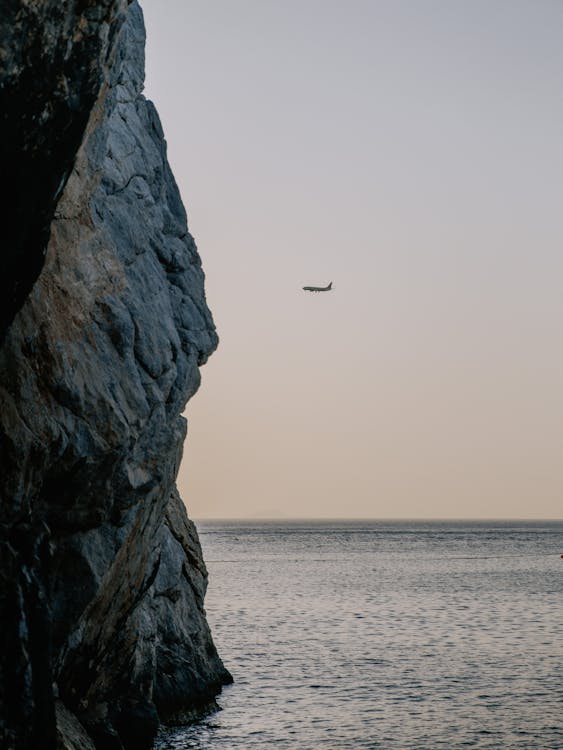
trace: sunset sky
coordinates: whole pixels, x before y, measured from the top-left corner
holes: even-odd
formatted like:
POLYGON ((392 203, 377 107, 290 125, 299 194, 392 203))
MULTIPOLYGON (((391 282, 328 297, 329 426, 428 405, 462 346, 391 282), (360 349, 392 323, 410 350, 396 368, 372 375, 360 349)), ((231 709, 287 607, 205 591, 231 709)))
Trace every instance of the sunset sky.
POLYGON ((148 35, 146 93, 159 109, 175 173, 207 274, 207 294, 222 344, 202 371, 203 386, 188 406, 189 434, 178 484, 193 518, 258 516, 311 517, 563 517, 563 3, 558 0, 171 0, 143 0, 148 35), (333 292, 316 295, 303 292, 301 286, 333 282, 333 292))

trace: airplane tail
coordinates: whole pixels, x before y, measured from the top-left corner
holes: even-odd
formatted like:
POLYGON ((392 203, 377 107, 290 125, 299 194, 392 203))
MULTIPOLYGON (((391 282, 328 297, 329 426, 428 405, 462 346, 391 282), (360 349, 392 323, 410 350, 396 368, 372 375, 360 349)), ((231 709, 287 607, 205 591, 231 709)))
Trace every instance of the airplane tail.
POLYGON ((331 281, 328 286, 328 290, 331 290, 332 288, 332 281, 331 281))

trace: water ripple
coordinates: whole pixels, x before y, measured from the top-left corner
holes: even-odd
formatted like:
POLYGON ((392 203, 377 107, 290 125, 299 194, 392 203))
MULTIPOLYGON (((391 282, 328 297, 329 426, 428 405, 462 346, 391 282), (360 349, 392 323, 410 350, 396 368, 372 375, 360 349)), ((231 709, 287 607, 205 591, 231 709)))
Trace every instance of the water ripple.
POLYGON ((201 525, 200 533, 211 575, 206 607, 218 649, 236 680, 218 699, 223 710, 192 726, 163 730, 157 744, 159 750, 257 750, 274 746, 279 750, 374 750, 426 750, 474 748, 481 750, 563 750, 563 630, 560 626, 563 598, 563 523, 334 522, 330 523, 230 523, 201 525))

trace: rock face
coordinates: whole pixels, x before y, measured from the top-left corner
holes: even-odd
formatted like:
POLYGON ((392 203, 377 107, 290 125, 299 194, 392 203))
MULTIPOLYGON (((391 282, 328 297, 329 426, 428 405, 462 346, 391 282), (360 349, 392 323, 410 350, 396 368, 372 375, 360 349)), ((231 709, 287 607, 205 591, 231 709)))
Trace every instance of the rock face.
MULTIPOLYGON (((65 154, 45 195, 34 198, 49 229, 33 227, 10 253, 19 259, 1 281, 22 290, 18 275, 25 266, 25 252, 43 257, 42 240, 49 235, 43 268, 23 304, 14 298, 4 317, 6 331, 0 351, 0 498, 1 502, 0 615, 3 625, 0 671, 0 743, 3 748, 55 748, 57 723, 59 747, 84 747, 86 732, 97 748, 148 748, 161 720, 182 720, 209 703, 230 677, 216 653, 202 608, 207 578, 195 527, 188 518, 174 485, 187 426, 180 412, 199 386, 199 368, 218 344, 213 322, 205 300, 202 266, 166 156, 164 136, 154 107, 141 94, 144 72, 144 26, 138 3, 43 3, 36 6, 59 8, 49 36, 39 34, 32 19, 23 16, 45 57, 65 38, 74 55, 87 54, 83 69, 97 71, 99 87, 91 83, 88 97, 75 99, 69 85, 67 110, 75 106, 83 126, 80 137, 60 142, 48 132, 28 136, 39 144, 54 140, 65 154), (102 44, 81 46, 68 31, 80 4, 99 16, 77 24, 102 44)), ((1 48, 16 56, 14 40, 1 48)), ((21 2, 22 10, 35 7, 33 2, 21 2)))
POLYGON ((0 255, 0 338, 27 296, 43 265, 53 212, 72 167, 92 106, 96 100, 115 47, 115 42, 127 4, 126 0, 3 0, 0 21, 0 155, 4 187, 2 225, 2 251, 0 255))

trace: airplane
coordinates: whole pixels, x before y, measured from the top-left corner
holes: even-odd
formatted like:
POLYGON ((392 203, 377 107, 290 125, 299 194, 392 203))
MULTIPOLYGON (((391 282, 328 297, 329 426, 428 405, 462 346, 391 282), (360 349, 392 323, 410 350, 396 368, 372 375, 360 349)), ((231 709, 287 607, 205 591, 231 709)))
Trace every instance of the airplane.
POLYGON ((330 282, 328 286, 324 287, 310 286, 305 286, 304 285, 303 290, 313 292, 321 292, 330 291, 332 288, 332 282, 330 282))

